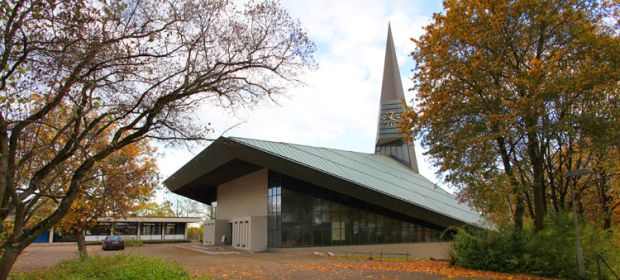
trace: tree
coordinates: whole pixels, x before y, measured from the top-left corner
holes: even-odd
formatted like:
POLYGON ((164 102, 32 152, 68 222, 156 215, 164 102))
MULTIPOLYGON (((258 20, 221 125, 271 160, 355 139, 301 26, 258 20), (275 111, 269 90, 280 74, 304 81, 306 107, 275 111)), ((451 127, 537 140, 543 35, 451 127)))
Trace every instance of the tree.
POLYGON ((114 153, 91 169, 92 175, 81 185, 82 189, 78 197, 73 203, 69 211, 64 217, 59 226, 67 231, 76 233, 78 240, 78 249, 80 257, 88 257, 87 253, 84 232, 93 228, 100 217, 123 218, 136 211, 142 203, 147 202, 153 195, 155 187, 158 182, 158 171, 153 155, 154 151, 145 140, 128 145, 114 153))
POLYGON ((601 223, 604 229, 611 229, 614 222, 614 215, 616 212, 620 213, 620 149, 615 148, 604 153, 592 149, 578 156, 578 160, 587 162, 586 167, 594 172, 593 174, 578 181, 573 183, 578 186, 579 194, 579 203, 578 210, 583 213, 586 219, 592 222, 597 222, 601 223))
POLYGON ((141 205, 137 212, 139 216, 154 217, 174 217, 175 215, 172 209, 170 201, 165 201, 161 204, 151 201, 142 205, 141 205))
MULTIPOLYGON (((524 214, 530 213, 537 229, 541 229, 550 200, 559 201, 574 194, 569 191, 571 182, 565 178, 564 172, 587 165, 588 161, 574 161, 576 146, 589 151, 597 146, 603 150, 618 149, 617 141, 594 141, 599 137, 617 135, 620 113, 620 93, 618 89, 620 41, 617 32, 619 7, 611 1, 569 0, 536 1, 524 0, 498 2, 485 0, 473 1, 446 0, 444 4, 445 14, 434 14, 432 23, 425 27, 426 32, 416 43, 413 57, 416 62, 414 81, 418 96, 417 109, 411 109, 403 115, 402 131, 408 132, 413 128, 447 181, 460 189, 466 198, 487 201, 483 205, 498 201, 500 205, 507 205, 512 212, 511 217, 517 229, 522 227, 524 214)), ((579 195, 582 188, 577 188, 575 195, 579 195)))
POLYGON ((176 217, 199 217, 205 220, 210 218, 212 209, 211 206, 176 194, 169 192, 165 192, 169 198, 167 201, 170 205, 176 217))
POLYGON ((164 193, 167 198, 161 204, 154 201, 149 202, 141 205, 136 213, 141 216, 162 217, 199 217, 205 220, 210 218, 212 210, 208 205, 177 195, 168 191, 164 190, 164 193))
POLYGON ((120 149, 143 139, 156 139, 165 141, 202 140, 210 128, 192 122, 191 114, 201 103, 212 102, 226 107, 249 106, 264 98, 281 94, 304 70, 314 66, 313 56, 314 46, 300 26, 275 1, 250 3, 241 6, 224 0, 138 1, 94 1, 72 0, 67 1, 13 0, 0 3, 2 38, 0 57, 0 230, 6 235, 0 246, 0 279, 5 279, 19 254, 36 237, 60 221, 79 197, 84 180, 98 164, 120 149), (31 227, 29 235, 23 233, 38 202, 52 196, 49 191, 53 188, 53 198, 58 201, 54 211, 31 227), (40 141, 28 141, 30 134, 38 136, 42 127, 51 133, 40 141), (67 116, 67 120, 60 123, 48 123, 52 113, 67 116), (43 145, 52 153, 41 158, 35 151, 43 145), (68 184, 59 187, 53 184, 58 176, 66 177, 68 184), (5 231, 4 224, 10 216, 13 222, 10 232, 5 231))
MULTIPOLYGON (((134 211, 138 203, 146 202, 153 194, 154 187, 159 179, 154 156, 155 151, 145 139, 126 146, 112 154, 107 158, 97 163, 81 183, 79 196, 72 205, 70 210, 57 227, 62 229, 66 232, 74 232, 77 236, 79 253, 81 257, 87 257, 84 232, 96 224, 97 218, 107 216, 115 218, 123 217, 134 211)), ((32 209, 29 214, 33 218, 29 219, 26 228, 31 227, 49 215, 58 205, 57 197, 62 195, 69 183, 69 178, 62 173, 55 174, 53 182, 46 183, 46 189, 40 191, 39 195, 43 196, 32 209)), ((40 160, 51 160, 45 156, 51 156, 55 153, 49 146, 37 144, 40 142, 47 143, 49 135, 53 135, 53 131, 45 127, 33 126, 24 131, 28 139, 24 141, 38 156, 40 160)), ((66 123, 69 118, 59 112, 50 114, 43 122, 51 124, 66 123)), ((36 163, 32 163, 17 173, 22 174, 29 174, 34 170, 40 168, 36 163)), ((89 146, 103 145, 110 135, 100 135, 100 138, 94 140, 89 146)), ((61 170, 73 168, 72 161, 67 161, 61 170)))

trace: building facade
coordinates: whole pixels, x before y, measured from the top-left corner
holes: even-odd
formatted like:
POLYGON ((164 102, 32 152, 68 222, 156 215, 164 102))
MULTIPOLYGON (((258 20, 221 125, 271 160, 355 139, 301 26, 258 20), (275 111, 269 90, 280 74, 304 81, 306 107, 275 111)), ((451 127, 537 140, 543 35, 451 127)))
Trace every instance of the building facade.
POLYGON ((410 244, 412 249, 420 253, 416 257, 444 257, 447 252, 446 247, 451 236, 449 227, 465 225, 482 226, 484 220, 476 211, 458 201, 450 194, 419 174, 413 143, 404 141, 398 131, 397 122, 406 105, 391 33, 388 27, 383 80, 379 109, 375 150, 372 154, 334 149, 235 137, 220 137, 163 182, 172 192, 216 206, 216 219, 205 222, 204 243, 210 245, 230 245, 236 248, 252 251, 277 250, 324 247, 336 248, 358 246, 368 249, 373 248, 403 250, 403 244, 410 244))
MULTIPOLYGON (((147 241, 153 240, 164 241, 168 240, 171 241, 187 239, 187 225, 190 223, 201 223, 201 218, 185 217, 129 217, 122 219, 99 218, 95 226, 90 230, 85 230, 85 238, 86 242, 99 242, 104 240, 106 236, 113 235, 119 235, 126 239, 131 239, 147 241)), ((57 228, 51 228, 48 233, 40 235, 33 243, 46 243, 77 242, 77 235, 73 232, 66 232, 57 228)))

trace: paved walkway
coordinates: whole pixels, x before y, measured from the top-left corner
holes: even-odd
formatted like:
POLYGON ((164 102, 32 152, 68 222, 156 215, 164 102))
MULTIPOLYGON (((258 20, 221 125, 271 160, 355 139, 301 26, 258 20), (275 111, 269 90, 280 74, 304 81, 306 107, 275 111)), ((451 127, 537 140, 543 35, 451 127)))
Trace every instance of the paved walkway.
MULTIPOLYGON (((215 255, 196 250, 202 248, 194 244, 151 244, 136 248, 128 248, 124 251, 102 251, 100 246, 88 246, 89 254, 105 255, 121 253, 139 254, 170 259, 186 267, 190 273, 197 275, 206 274, 212 275, 216 279, 413 279, 447 279, 451 275, 450 279, 482 279, 480 278, 454 277, 453 274, 447 274, 442 271, 447 265, 441 262, 439 267, 427 268, 427 264, 434 265, 431 261, 417 263, 407 262, 382 262, 363 260, 354 260, 336 257, 319 256, 309 253, 259 253, 253 254, 244 252, 237 254, 223 254, 215 255)), ((42 268, 54 266, 63 259, 69 259, 76 256, 76 246, 67 244, 62 246, 30 246, 19 258, 14 268, 18 270, 42 268)), ((460 275, 473 276, 477 274, 456 274, 460 275)), ((514 279, 527 279, 525 278, 510 278, 514 279)), ((505 279, 509 277, 497 277, 505 279)), ((492 279, 496 277, 485 277, 492 279)))
POLYGON ((184 244, 176 246, 175 247, 183 249, 187 249, 198 252, 203 253, 210 255, 233 255, 250 254, 246 251, 234 249, 232 246, 206 246, 197 244, 193 244, 189 246, 184 244))

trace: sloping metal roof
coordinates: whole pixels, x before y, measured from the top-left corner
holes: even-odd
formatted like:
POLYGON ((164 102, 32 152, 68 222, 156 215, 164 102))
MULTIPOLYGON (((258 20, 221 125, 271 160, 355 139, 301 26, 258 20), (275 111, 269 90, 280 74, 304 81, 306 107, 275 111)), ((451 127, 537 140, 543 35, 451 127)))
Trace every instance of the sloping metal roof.
POLYGON ((217 188, 221 184, 261 169, 266 168, 339 193, 442 227, 457 226, 465 224, 487 227, 479 214, 466 205, 460 203, 448 193, 425 178, 389 156, 293 144, 232 137, 220 137, 163 182, 173 192, 207 204, 217 201, 217 188))
POLYGON ((475 225, 481 225, 484 221, 480 214, 464 204, 459 202, 450 194, 424 177, 396 160, 384 155, 372 154, 286 143, 231 137, 229 139, 240 144, 244 144, 276 156, 305 166, 378 192, 465 223, 475 225))

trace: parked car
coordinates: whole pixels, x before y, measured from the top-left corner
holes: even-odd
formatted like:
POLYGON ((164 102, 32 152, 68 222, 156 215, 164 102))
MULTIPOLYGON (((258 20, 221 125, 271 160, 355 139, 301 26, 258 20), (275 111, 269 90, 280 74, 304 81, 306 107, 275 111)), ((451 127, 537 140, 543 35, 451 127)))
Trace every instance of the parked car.
POLYGON ((102 245, 102 249, 104 250, 117 249, 124 250, 125 246, 124 240, 121 236, 117 236, 113 235, 112 236, 108 236, 103 240, 102 245))

